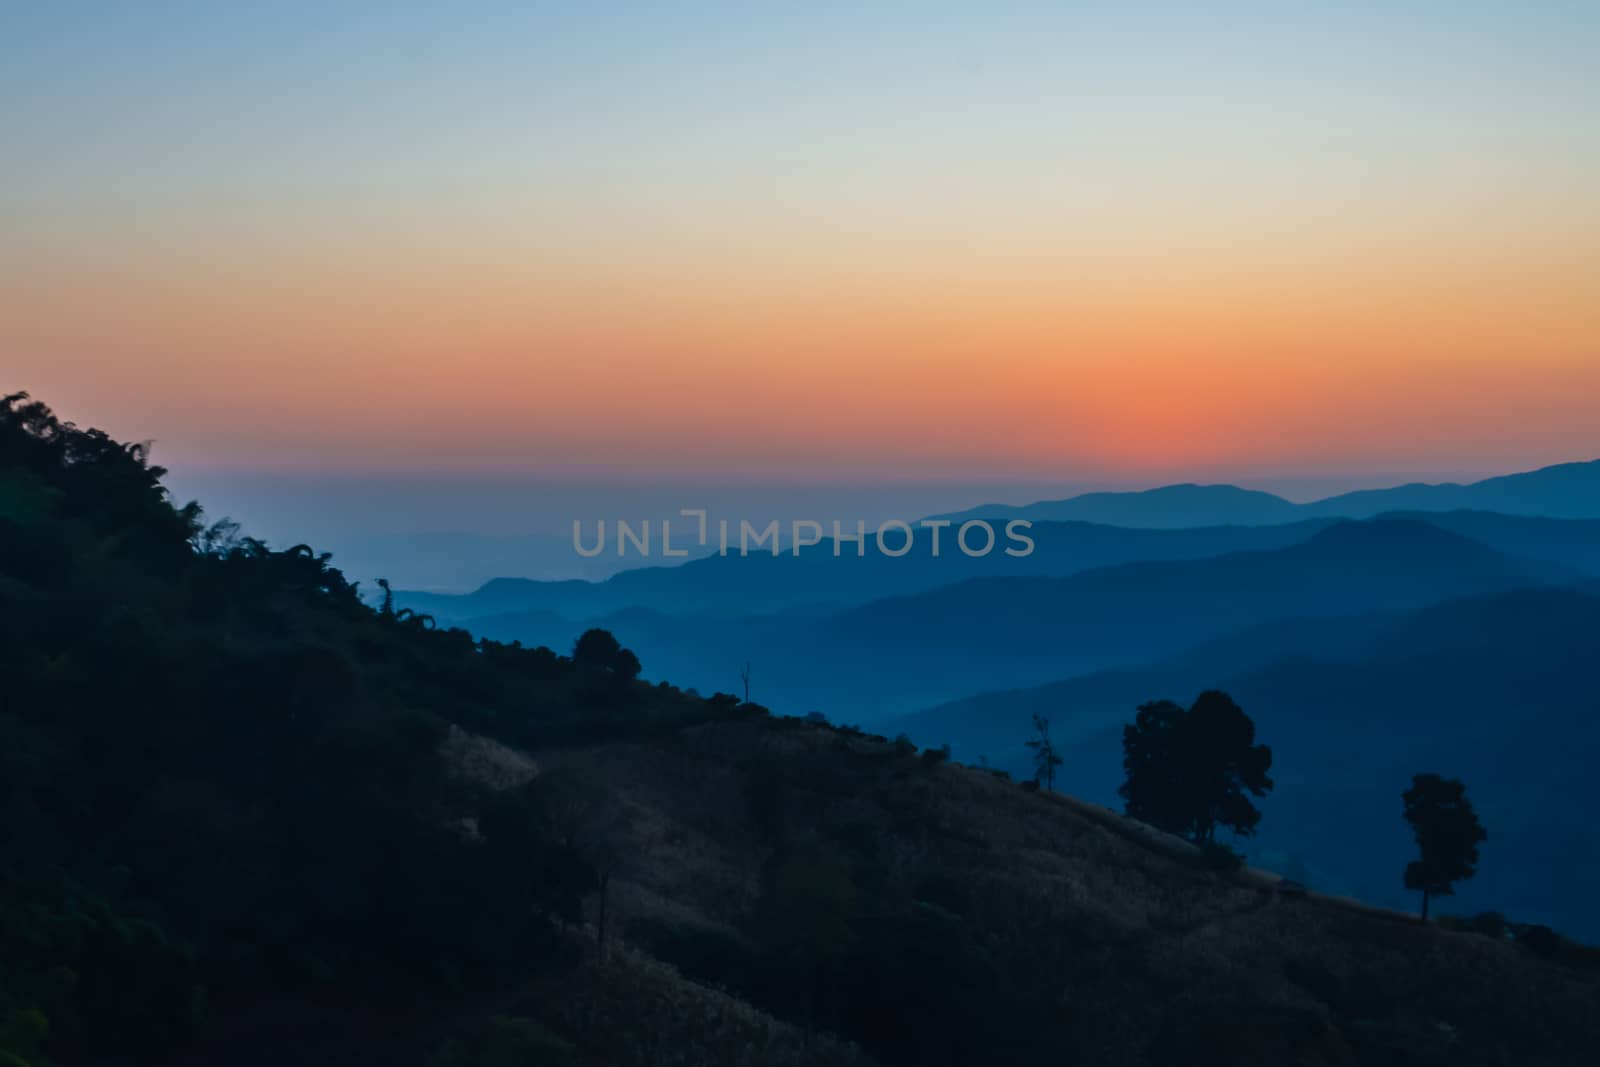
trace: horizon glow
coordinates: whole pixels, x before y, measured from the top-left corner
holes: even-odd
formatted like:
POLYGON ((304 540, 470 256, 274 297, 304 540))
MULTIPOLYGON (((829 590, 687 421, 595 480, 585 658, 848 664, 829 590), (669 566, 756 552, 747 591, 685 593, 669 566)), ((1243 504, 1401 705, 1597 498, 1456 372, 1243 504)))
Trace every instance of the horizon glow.
POLYGON ((1600 13, 1584 4, 1364 4, 1320 12, 1269 4, 1012 7, 937 5, 611 7, 360 5, 9 5, 1 12, 0 389, 26 389, 74 421, 157 442, 164 466, 216 471, 366 471, 616 479, 1197 481, 1398 471, 1497 473, 1600 454, 1600 13))

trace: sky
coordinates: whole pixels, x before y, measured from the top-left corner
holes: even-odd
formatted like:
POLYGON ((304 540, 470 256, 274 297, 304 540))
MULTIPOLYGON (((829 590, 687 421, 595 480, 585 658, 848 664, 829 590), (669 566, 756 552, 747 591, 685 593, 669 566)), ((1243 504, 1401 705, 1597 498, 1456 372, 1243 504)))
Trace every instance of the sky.
POLYGON ((155 442, 159 461, 199 478, 291 474, 777 482, 952 479, 1095 484, 1506 472, 1600 452, 1600 4, 1110 4, 222 4, 16 3, 0 9, 0 389, 27 389, 73 420, 155 442))

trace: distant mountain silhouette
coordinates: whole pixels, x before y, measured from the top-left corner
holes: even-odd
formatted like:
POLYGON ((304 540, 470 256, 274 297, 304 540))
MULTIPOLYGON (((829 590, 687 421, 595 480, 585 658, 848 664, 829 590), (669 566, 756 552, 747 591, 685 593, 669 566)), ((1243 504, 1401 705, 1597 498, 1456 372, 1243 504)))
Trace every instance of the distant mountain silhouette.
MULTIPOLYGON (((1087 494, 1023 506, 987 505, 941 516, 949 521, 1029 519, 1036 547, 1031 557, 1011 557, 998 550, 981 559, 968 558, 954 549, 952 531, 944 531, 942 554, 934 559, 927 530, 921 530, 906 557, 884 557, 869 534, 864 558, 847 542, 836 558, 831 538, 794 554, 704 557, 673 566, 640 566, 602 580, 538 581, 512 577, 492 579, 468 594, 447 594, 415 589, 398 593, 398 603, 449 621, 536 610, 585 619, 636 606, 666 613, 749 614, 831 605, 845 607, 979 577, 1066 576, 1088 569, 1141 560, 1182 559, 1295 544, 1340 518, 1420 517, 1511 554, 1559 562, 1590 573, 1600 573, 1600 526, 1529 525, 1546 518, 1600 523, 1600 460, 1565 464, 1470 484, 1414 485, 1349 493, 1298 506, 1272 494, 1225 485, 1176 485, 1140 492, 1087 494)), ((436 546, 443 555, 474 560, 435 569, 426 576, 450 585, 448 575, 480 574, 497 559, 510 563, 533 542, 523 539, 467 539, 454 535, 436 535, 436 546)), ((362 558, 388 558, 371 548, 362 558)), ((618 562, 580 561, 587 567, 618 562)))
MULTIPOLYGON (((1196 559, 1233 552, 1272 549, 1302 542, 1340 520, 1323 518, 1273 526, 1230 526, 1175 530, 1115 527, 1079 522, 1039 522, 1030 530, 1036 546, 1033 555, 1016 559, 1000 552, 974 559, 947 548, 933 558, 926 536, 904 558, 883 557, 869 537, 866 557, 858 558, 852 545, 835 558, 831 540, 803 549, 800 554, 707 557, 672 567, 647 567, 623 572, 603 581, 538 581, 508 578, 492 580, 468 595, 398 591, 396 604, 446 620, 464 621, 525 612, 539 612, 571 619, 593 619, 636 606, 667 614, 750 615, 797 609, 840 609, 895 595, 908 595, 978 577, 1065 577, 1088 570, 1127 562, 1196 559)), ((1600 577, 1600 520, 1554 520, 1480 512, 1407 512, 1379 517, 1422 521, 1472 539, 1508 555, 1554 563, 1600 577)))
POLYGON ((1396 510, 1445 511, 1464 509, 1571 519, 1600 519, 1600 460, 1562 464, 1530 472, 1493 478, 1469 484, 1407 485, 1388 489, 1356 491, 1301 506, 1301 515, 1363 518, 1396 510))
POLYGON ((338 539, 332 548, 338 558, 353 561, 348 572, 369 587, 377 577, 403 578, 407 587, 426 590, 472 590, 501 575, 530 574, 595 581, 603 579, 633 564, 607 556, 587 559, 573 552, 570 536, 543 534, 508 536, 463 532, 357 534, 338 539))
POLYGON ((832 538, 794 553, 712 556, 673 566, 650 566, 622 572, 603 581, 540 581, 506 578, 492 580, 471 593, 455 595, 415 591, 397 592, 397 604, 446 619, 463 620, 510 612, 547 611, 589 618, 635 606, 668 613, 752 614, 823 605, 843 607, 893 595, 910 594, 976 577, 1063 577, 1089 569, 1140 560, 1201 558, 1231 552, 1282 547, 1310 538, 1335 520, 1318 519, 1280 526, 1235 526, 1174 530, 1124 528, 1080 522, 1039 522, 1029 532, 1036 546, 1030 556, 1011 557, 1000 546, 984 557, 969 557, 956 549, 952 530, 943 530, 940 555, 933 556, 930 531, 920 530, 910 553, 899 557, 884 556, 869 533, 864 556, 858 556, 854 542, 842 544, 836 557, 832 538))
POLYGON ((1169 529, 1189 527, 1225 525, 1265 525, 1293 522, 1302 517, 1292 502, 1269 493, 1224 485, 1179 484, 1138 492, 1094 492, 1056 501, 1042 501, 1026 506, 986 505, 939 517, 957 521, 988 517, 1023 518, 1038 521, 1080 520, 1120 526, 1169 529))
POLYGON ((881 600, 838 616, 809 643, 823 652, 817 665, 845 663, 856 678, 869 679, 903 655, 906 669, 892 674, 961 690, 976 676, 1046 680, 1052 667, 1069 666, 1075 671, 1136 662, 1279 617, 1322 617, 1411 608, 1455 596, 1570 580, 1572 573, 1551 565, 1512 559, 1473 541, 1418 521, 1339 523, 1304 542, 1279 550, 1231 554, 1200 560, 1133 563, 1058 579, 980 579, 910 597, 881 600))
POLYGON ((1166 528, 1234 523, 1252 525, 1289 522, 1310 517, 1369 518, 1388 512, 1474 510, 1568 519, 1600 519, 1600 460, 1563 464, 1467 484, 1413 484, 1384 489, 1356 491, 1298 505, 1274 495, 1226 485, 1177 485, 1136 492, 1098 492, 1022 506, 985 505, 945 516, 954 519, 997 517, 1044 520, 1068 518, 1130 526, 1166 528))
POLYGON ((1398 511, 1382 513, 1378 518, 1422 521, 1487 545, 1504 554, 1557 564, 1600 577, 1600 519, 1558 519, 1480 511, 1398 511))
POLYGON ((1470 782, 1484 812, 1496 858, 1450 907, 1464 912, 1491 906, 1600 937, 1600 921, 1590 907, 1600 832, 1589 820, 1567 818, 1571 797, 1586 793, 1594 748, 1600 741, 1600 700, 1593 688, 1593 635, 1600 631, 1599 582, 1577 587, 1519 590, 1448 601, 1407 613, 1338 620, 1277 622, 1137 669, 1101 672, 1032 688, 980 694, 889 723, 924 744, 953 743, 958 759, 985 755, 997 766, 1020 771, 1028 765, 1022 745, 1033 713, 1049 715, 1063 752, 1065 789, 1119 807, 1120 729, 1140 702, 1162 697, 1186 700, 1205 687, 1223 687, 1249 711, 1283 771, 1265 810, 1259 853, 1294 860, 1314 872, 1317 887, 1402 905, 1406 900, 1396 875, 1413 847, 1403 825, 1391 820, 1400 785, 1421 767, 1445 770, 1470 782), (1558 877, 1529 880, 1529 870, 1556 872, 1558 877))
MULTIPOLYGON (((1129 709, 1149 699, 1149 694, 1199 692, 1221 678, 1233 678, 1287 658, 1312 655, 1327 658, 1365 655, 1378 635, 1406 616, 1400 612, 1376 612, 1361 615, 1324 618, 1282 618, 1257 624, 1160 659, 1130 667, 1096 671, 1039 685, 981 692, 939 704, 891 721, 881 728, 893 732, 904 731, 925 743, 954 742, 966 758, 1018 752, 1034 708, 1052 716, 1053 733, 1065 744, 1081 743, 1129 720, 1129 709)), ((1108 804, 1120 779, 1120 765, 1099 768, 1089 792, 1108 804)))

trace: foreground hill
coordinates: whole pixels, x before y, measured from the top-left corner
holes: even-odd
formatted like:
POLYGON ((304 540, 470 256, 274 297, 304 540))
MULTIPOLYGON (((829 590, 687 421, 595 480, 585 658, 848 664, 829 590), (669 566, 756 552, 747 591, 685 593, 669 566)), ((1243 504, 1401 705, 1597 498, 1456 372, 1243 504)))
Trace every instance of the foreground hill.
POLYGON ((29 1067, 129 1064, 492 1067, 507 1065, 946 1065, 1069 1062, 1108 1064, 1586 1064, 1600 1043, 1600 978, 1587 955, 1562 946, 1453 932, 1323 899, 1286 897, 1254 875, 1214 870, 1189 847, 1096 808, 1037 792, 890 742, 636 682, 625 656, 570 657, 475 639, 361 598, 327 559, 302 546, 279 552, 171 504, 141 450, 59 422, 43 408, 10 396, 0 407, 0 833, 0 1064, 29 1067))
POLYGON ((1189 846, 1067 797, 1026 791, 989 773, 916 758, 889 744, 808 724, 720 723, 686 730, 671 742, 591 746, 537 754, 549 766, 618 783, 638 827, 625 840, 629 866, 615 908, 639 949, 777 1010, 795 1003, 861 1040, 870 1055, 910 1064, 1061 1062, 1105 1064, 1350 1064, 1559 1063, 1592 1055, 1592 1020, 1583 999, 1600 991, 1593 974, 1559 967, 1525 970, 1514 946, 1467 934, 1442 934, 1405 917, 1316 898, 1282 898, 1248 875, 1208 872, 1189 846), (761 976, 761 925, 788 878, 822 891, 832 904, 805 919, 821 936, 820 968, 822 996, 761 976), (758 877, 752 858, 769 856, 758 877))
POLYGON ((1072 790, 1114 804, 1121 775, 1120 726, 1140 703, 1157 698, 1185 699, 1219 685, 1244 704, 1275 753, 1276 791, 1266 802, 1257 852, 1291 864, 1313 883, 1404 907, 1409 903, 1398 876, 1412 850, 1409 834, 1395 814, 1398 789, 1417 770, 1437 769, 1470 782, 1491 835, 1480 875, 1460 889, 1459 911, 1495 910, 1597 939, 1600 927, 1591 905, 1600 884, 1600 834, 1569 799, 1585 791, 1591 753, 1600 742, 1600 699, 1593 686, 1593 634, 1600 632, 1600 598, 1574 588, 1513 591, 1432 606, 1413 613, 1343 620, 1287 621, 1252 630, 1146 667, 1091 675, 1031 689, 985 694, 920 713, 892 725, 919 740, 953 743, 959 754, 986 754, 998 765, 1020 770, 1028 764, 1021 747, 1033 712, 1051 716, 1063 745, 1072 790))

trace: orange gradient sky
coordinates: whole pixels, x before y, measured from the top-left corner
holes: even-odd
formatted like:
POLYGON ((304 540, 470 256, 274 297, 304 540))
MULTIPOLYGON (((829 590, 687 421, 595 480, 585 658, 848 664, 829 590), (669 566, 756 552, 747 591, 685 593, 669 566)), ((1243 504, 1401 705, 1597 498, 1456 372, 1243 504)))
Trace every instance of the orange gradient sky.
POLYGON ((1154 5, 1134 16, 990 14, 932 6, 762 15, 755 5, 622 19, 486 8, 478 18, 363 9, 223 15, 199 5, 140 18, 120 8, 3 14, 5 141, 18 149, 0 175, 0 382, 121 435, 156 438, 167 465, 246 470, 391 470, 764 478, 997 476, 1104 480, 1403 470, 1498 471, 1600 455, 1600 115, 1596 21, 1577 7, 1415 5, 1404 19, 1357 7, 1319 22, 1264 6, 1199 21, 1187 7, 1154 5))

